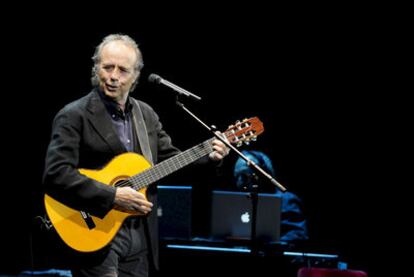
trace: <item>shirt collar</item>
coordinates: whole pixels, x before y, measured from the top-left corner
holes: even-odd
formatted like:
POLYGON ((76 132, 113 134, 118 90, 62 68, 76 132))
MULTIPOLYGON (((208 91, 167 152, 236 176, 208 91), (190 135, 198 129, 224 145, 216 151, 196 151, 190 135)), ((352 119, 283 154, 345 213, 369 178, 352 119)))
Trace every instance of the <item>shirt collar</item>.
POLYGON ((117 103, 110 98, 106 96, 103 92, 99 90, 99 93, 98 93, 111 117, 114 118, 119 118, 124 119, 129 116, 132 110, 133 106, 130 101, 129 96, 128 97, 125 106, 125 112, 119 107, 118 103, 117 103))

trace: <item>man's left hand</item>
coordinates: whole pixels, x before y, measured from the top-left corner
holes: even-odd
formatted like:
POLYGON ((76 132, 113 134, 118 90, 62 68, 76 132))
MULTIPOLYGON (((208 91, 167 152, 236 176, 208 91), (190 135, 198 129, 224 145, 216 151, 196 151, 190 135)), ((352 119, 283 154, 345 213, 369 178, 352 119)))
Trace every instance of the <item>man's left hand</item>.
MULTIPOLYGON (((222 160, 225 156, 227 156, 230 150, 223 142, 218 139, 214 139, 212 142, 213 150, 214 150, 213 152, 209 154, 209 158, 214 161, 218 161, 222 160)), ((224 139, 226 139, 225 137, 224 139)))

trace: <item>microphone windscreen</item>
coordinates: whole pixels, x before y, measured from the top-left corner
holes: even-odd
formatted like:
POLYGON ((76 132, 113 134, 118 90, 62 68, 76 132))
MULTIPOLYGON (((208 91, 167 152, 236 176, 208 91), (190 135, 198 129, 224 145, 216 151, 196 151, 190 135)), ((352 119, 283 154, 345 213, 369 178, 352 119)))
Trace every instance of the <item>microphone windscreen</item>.
POLYGON ((160 83, 162 78, 159 75, 155 74, 150 74, 148 78, 148 81, 151 82, 159 84, 160 83))

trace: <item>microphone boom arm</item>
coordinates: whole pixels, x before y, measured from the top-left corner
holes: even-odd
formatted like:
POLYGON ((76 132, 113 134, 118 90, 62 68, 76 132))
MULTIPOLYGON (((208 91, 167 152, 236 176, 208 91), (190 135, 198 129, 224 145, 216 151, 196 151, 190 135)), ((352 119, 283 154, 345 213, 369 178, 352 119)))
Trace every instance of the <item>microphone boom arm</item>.
POLYGON ((150 74, 149 78, 148 79, 150 82, 154 82, 158 84, 162 84, 168 87, 169 87, 175 91, 178 92, 179 95, 183 95, 187 97, 191 98, 194 100, 200 101, 201 99, 202 98, 198 96, 176 85, 164 79, 158 75, 156 74, 150 74))

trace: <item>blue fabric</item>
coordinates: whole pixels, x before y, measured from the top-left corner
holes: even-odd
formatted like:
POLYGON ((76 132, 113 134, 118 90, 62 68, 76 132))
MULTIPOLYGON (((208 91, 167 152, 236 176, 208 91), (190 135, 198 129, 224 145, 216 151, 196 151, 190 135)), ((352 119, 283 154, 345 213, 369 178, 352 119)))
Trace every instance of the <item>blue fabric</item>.
POLYGON ((21 272, 18 276, 22 276, 20 277, 27 276, 36 276, 40 277, 45 276, 51 276, 68 277, 72 277, 70 270, 64 270, 52 269, 48 269, 50 270, 36 271, 25 271, 21 272))
POLYGON ((277 191, 276 194, 280 194, 282 199, 281 210, 281 241, 285 241, 288 242, 293 241, 306 240, 309 238, 306 224, 306 220, 301 207, 302 203, 299 197, 293 193, 289 192, 283 192, 277 191))

